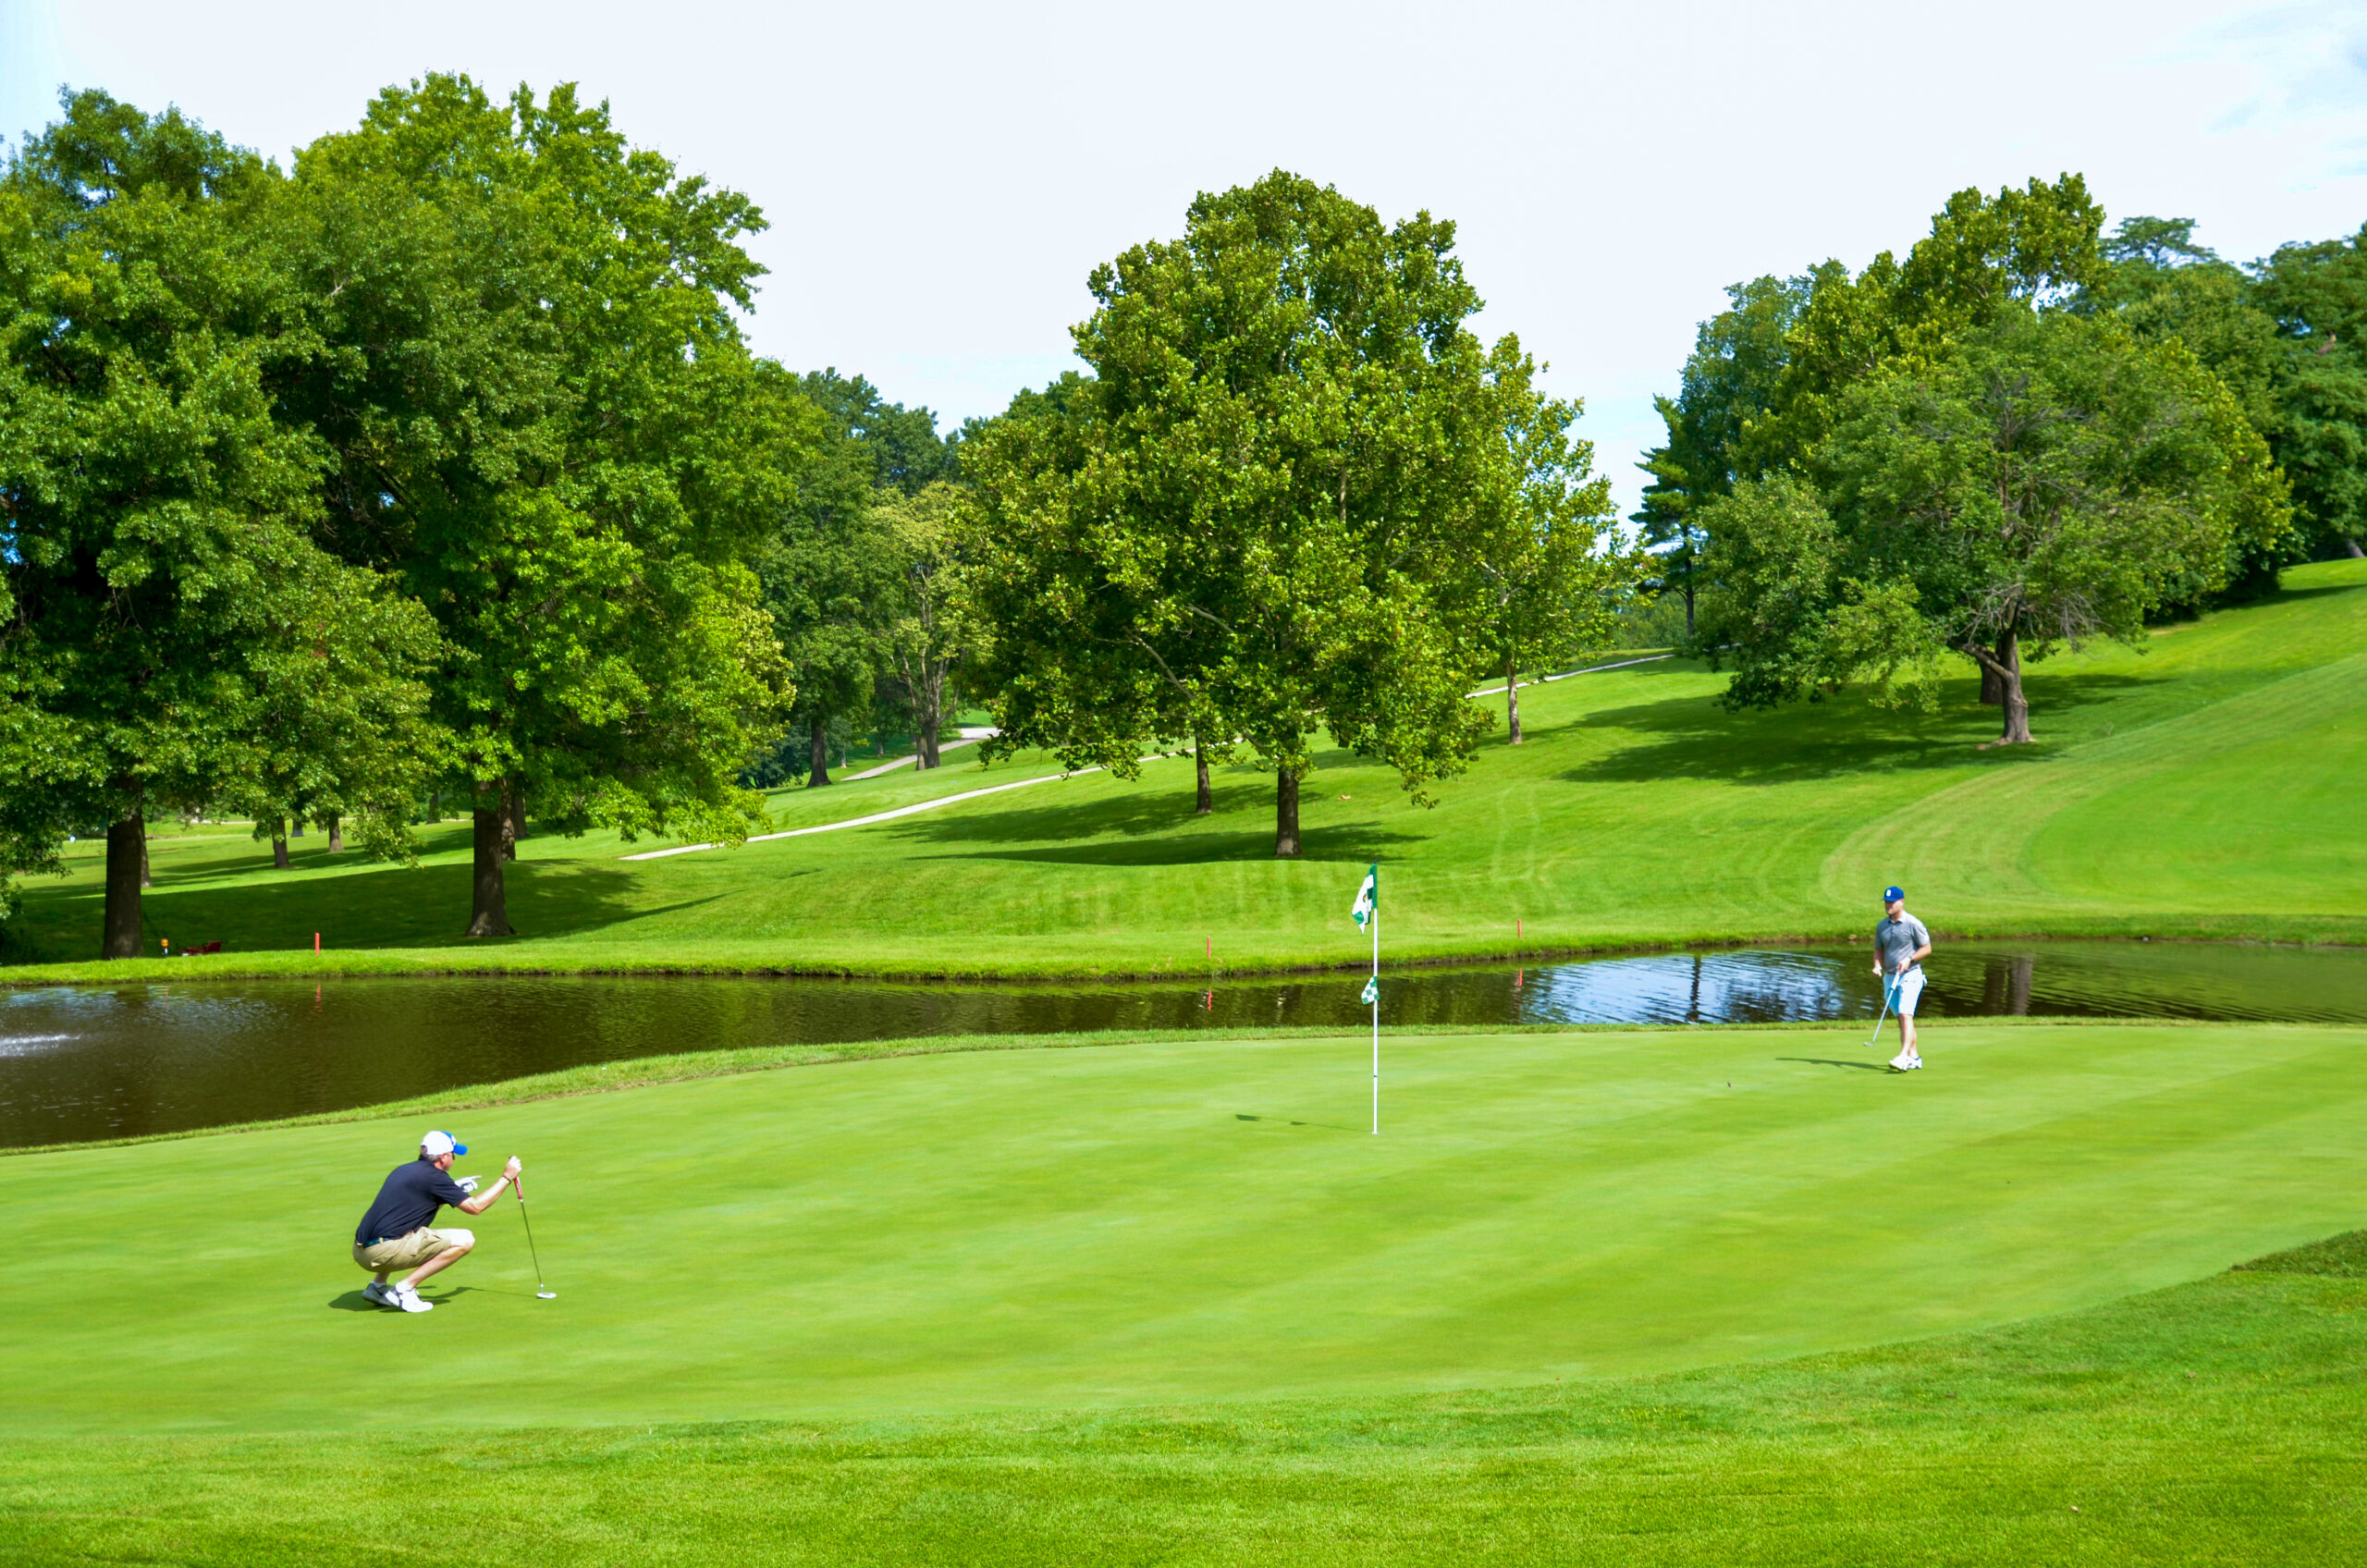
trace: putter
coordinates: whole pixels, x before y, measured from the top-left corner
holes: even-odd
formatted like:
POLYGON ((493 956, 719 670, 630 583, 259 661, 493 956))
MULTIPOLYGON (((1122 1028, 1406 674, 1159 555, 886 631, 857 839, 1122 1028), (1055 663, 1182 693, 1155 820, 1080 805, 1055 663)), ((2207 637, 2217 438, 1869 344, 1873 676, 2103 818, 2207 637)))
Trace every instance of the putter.
POLYGON ((549 1290, 544 1281, 539 1264, 538 1252, 535 1248, 521 1179, 512 1182, 518 1200, 520 1213, 524 1223, 537 1278, 537 1295, 540 1300, 556 1299, 556 1292, 549 1290))
POLYGON ((1878 1042, 1881 1032, 1887 1019, 1893 995, 1894 978, 1885 974, 1883 988, 1883 999, 1882 1015, 1878 1018, 1876 1030, 1865 1045, 1870 1049, 1878 1042))

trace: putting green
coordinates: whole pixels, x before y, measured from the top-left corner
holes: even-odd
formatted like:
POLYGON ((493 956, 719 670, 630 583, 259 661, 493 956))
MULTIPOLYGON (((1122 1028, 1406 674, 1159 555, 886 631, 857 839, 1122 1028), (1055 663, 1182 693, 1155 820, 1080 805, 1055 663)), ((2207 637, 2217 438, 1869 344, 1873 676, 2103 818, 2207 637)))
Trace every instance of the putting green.
POLYGON ((1921 1074, 1878 1072, 1854 1030, 1639 1031, 1387 1040, 1383 1136, 1367 1135, 1363 1039, 1196 1042, 895 1059, 715 1079, 442 1116, 474 1146, 464 1171, 522 1151, 555 1302, 536 1302, 520 1220, 508 1201, 477 1220, 479 1253, 431 1285, 432 1316, 361 1309, 347 1241, 379 1177, 431 1121, 416 1116, 0 1160, 0 1361, 12 1367, 0 1428, 16 1434, 296 1430, 417 1423, 572 1423, 1063 1406, 1521 1384, 1869 1345, 2107 1301, 2354 1225, 2367 1155, 2367 1031, 2324 1027, 1996 1025, 1933 1028, 1921 1074))

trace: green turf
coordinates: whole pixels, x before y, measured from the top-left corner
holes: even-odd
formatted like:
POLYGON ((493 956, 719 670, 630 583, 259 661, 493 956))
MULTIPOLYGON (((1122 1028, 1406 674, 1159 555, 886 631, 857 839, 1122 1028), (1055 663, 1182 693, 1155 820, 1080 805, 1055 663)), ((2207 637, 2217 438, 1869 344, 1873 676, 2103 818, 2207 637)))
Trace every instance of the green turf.
MULTIPOLYGON (((159 1562, 244 1568, 419 1558, 472 1568, 632 1564, 1616 1564, 1626 1567, 1809 1564, 2353 1565, 2367 1523, 2366 1298, 2352 1280, 2235 1273, 2062 1317, 1880 1350, 1658 1377, 1438 1395, 891 1420, 453 1431, 424 1410, 410 1429, 367 1434, 15 1440, 0 1452, 0 1557, 37 1563, 159 1562)), ((432 1405, 432 1374, 391 1377, 387 1397, 432 1405)))
MULTIPOLYGON (((2366 941, 2367 823, 2355 809, 2355 782, 2367 764, 2367 562, 2295 568, 2275 599, 2161 630, 2141 653, 2104 646, 2032 667, 2035 748, 1981 751, 1997 724, 1967 679, 1949 683, 1935 714, 1874 709, 1854 695, 1771 714, 1727 715, 1711 701, 1724 679, 1674 659, 1579 677, 1526 693, 1527 745, 1493 741, 1433 812, 1409 808, 1386 771, 1327 751, 1306 791, 1305 861, 1271 860, 1271 778, 1240 767, 1219 774, 1217 815, 1192 818, 1189 761, 1150 763, 1137 785, 1094 776, 1039 785, 874 827, 656 861, 628 862, 614 836, 529 839, 511 877, 516 941, 466 943, 466 827, 430 830, 431 854, 416 871, 329 860, 310 838, 286 874, 239 828, 166 838, 156 845, 151 933, 232 949, 177 974, 310 970, 312 933, 324 932, 331 967, 779 968, 889 973, 1201 973, 1209 938, 1220 969, 1355 961, 1359 941, 1344 910, 1367 859, 1388 864, 1384 940, 1397 956, 1501 953, 1528 949, 1859 932, 1883 884, 1902 881, 1934 928, 1954 933, 2178 936, 2366 941)), ((1041 757, 772 796, 779 827, 811 826, 1052 770, 1041 757)), ((96 949, 100 845, 76 846, 71 878, 32 882, 12 953, 65 961, 96 949)))
POLYGON ((510 1105, 453 1117, 484 1170, 513 1148, 526 1155, 557 1304, 537 1303, 514 1211, 477 1220, 486 1246, 435 1289, 450 1305, 418 1322, 362 1307, 345 1243, 377 1179, 417 1137, 423 1115, 9 1158, 0 1258, 0 1363, 46 1366, 40 1399, 0 1414, 0 1431, 57 1434, 345 1428, 399 1423, 403 1403, 353 1396, 352 1372, 389 1356, 433 1365, 439 1418, 456 1424, 727 1419, 1382 1393, 1619 1375, 1874 1344, 2098 1304, 2349 1227, 2367 1140, 2367 1030, 1978 1025, 1932 1030, 1927 1072, 1892 1077, 1846 1031, 1672 1031, 1415 1037, 1390 1046, 1383 1137, 1365 1133, 1365 1043, 1355 1038, 1198 1041, 885 1059, 510 1105))
POLYGON ((889 1057, 426 1113, 5 1158, 0 1253, 0 1561, 284 1562, 338 1561, 446 1528, 453 1562, 2347 1562, 2367 1521, 2367 1313, 2352 1238, 2295 1248, 2359 1223, 2367 1030, 2295 1026, 1981 1024, 1931 1029, 1923 1074, 1884 1075, 1841 1029, 1618 1031, 1391 1039, 1384 1136, 1364 1133, 1364 1041, 1311 1036, 889 1057), (522 1149, 557 1302, 535 1302, 522 1239, 504 1204, 424 1318, 357 1309, 343 1243, 369 1189, 426 1120, 457 1121, 482 1170, 522 1149))

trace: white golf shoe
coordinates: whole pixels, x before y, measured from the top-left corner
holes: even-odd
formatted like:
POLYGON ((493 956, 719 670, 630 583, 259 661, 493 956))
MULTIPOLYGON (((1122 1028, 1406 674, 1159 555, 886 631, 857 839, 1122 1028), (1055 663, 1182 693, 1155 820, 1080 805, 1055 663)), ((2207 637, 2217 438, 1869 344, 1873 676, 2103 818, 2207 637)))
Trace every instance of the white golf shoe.
POLYGON ((362 1288, 362 1294, 365 1300, 375 1305, 399 1310, 399 1304, 393 1288, 386 1283, 373 1280, 362 1288))
POLYGON ((1919 1060, 1910 1056, 1903 1049, 1899 1054, 1891 1060, 1888 1064, 1894 1070, 1902 1072, 1908 1071, 1919 1064, 1919 1060))
POLYGON ((395 1305, 407 1313, 424 1313, 434 1310, 434 1305, 421 1297, 413 1287, 406 1285, 397 1285, 391 1288, 395 1305))

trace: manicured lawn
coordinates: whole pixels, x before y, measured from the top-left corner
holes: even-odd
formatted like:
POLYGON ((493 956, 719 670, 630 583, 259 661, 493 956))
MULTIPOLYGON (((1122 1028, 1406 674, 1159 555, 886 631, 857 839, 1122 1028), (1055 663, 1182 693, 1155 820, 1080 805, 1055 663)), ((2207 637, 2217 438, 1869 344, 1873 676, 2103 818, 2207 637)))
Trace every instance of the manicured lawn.
MULTIPOLYGON (((1342 753, 1325 753, 1307 791, 1306 860, 1271 860, 1271 778, 1240 767, 1220 774, 1216 815, 1194 819, 1188 760, 1153 762, 1136 785, 1095 776, 1037 785, 872 827, 646 862, 609 835, 527 840, 510 887, 519 940, 467 943, 466 829, 445 824, 419 870, 329 861, 308 839, 295 872, 278 873, 241 828, 160 841, 150 934, 231 950, 174 973, 310 971, 312 933, 324 932, 331 967, 770 968, 921 974, 1199 973, 1208 939, 1228 969, 1354 961, 1359 944, 1345 907, 1367 859, 1389 867, 1384 938, 1398 956, 1511 953, 1518 922, 1526 949, 1856 933, 1871 923, 1880 888, 1898 880, 1936 929, 1961 934, 2139 935, 2366 941, 2367 827, 2354 798, 2367 758, 2367 562, 2296 568, 2277 598, 2161 631, 2142 654, 2104 647, 2032 667, 2036 748, 1981 752, 1996 723, 1968 679, 1950 684, 1936 713, 1876 710, 1854 696, 1771 714, 1729 715, 1712 703, 1724 678, 1673 659, 1579 677, 1527 692, 1527 744, 1494 740, 1432 812, 1408 807, 1390 775, 1342 753)), ((972 764, 772 797, 779 827, 805 827, 1056 770, 1024 757, 982 773, 972 764)), ((30 884, 18 955, 83 958, 97 947, 99 845, 79 847, 71 878, 30 884)))
POLYGON ((2367 1297, 2356 1277, 2215 1274, 2235 1261, 2356 1227, 2367 1150, 2367 1030, 2275 1026, 1975 1024, 1932 1030, 1920 1075, 1872 1072, 1855 1031, 1802 1028, 1417 1036, 1388 1041, 1383 1136, 1367 1134, 1363 1040, 1286 1036, 879 1058, 550 1098, 2 1158, 0 1549, 29 1561, 318 1562, 400 1541, 428 1502, 457 1562, 2336 1562, 2361 1538, 2367 1297), (509 1205, 477 1219, 481 1251, 428 1290, 444 1305, 421 1318, 360 1308, 344 1243, 376 1180, 427 1124, 455 1125, 484 1171, 521 1150, 555 1302, 540 1303, 509 1205))
POLYGON ((428 1114, 6 1158, 0 1360, 44 1368, 38 1399, 9 1404, 0 1430, 27 1433, 313 1429, 400 1425, 405 1403, 352 1396, 351 1369, 387 1358, 433 1366, 439 1418, 460 1424, 755 1418, 1388 1392, 1642 1372, 1862 1346, 2095 1305, 2349 1226, 2367 1151, 2367 1031, 2293 1026, 1934 1027, 1923 1074, 1879 1072, 1853 1033, 1814 1029, 1412 1036, 1389 1046, 1382 1137, 1367 1133, 1367 1046, 1355 1037, 1201 1040, 885 1059, 706 1079, 449 1113, 482 1170, 522 1152, 558 1303, 537 1303, 515 1212, 483 1217, 484 1250, 430 1292, 449 1305, 419 1321, 362 1308, 345 1244, 379 1177, 415 1144, 428 1114))
POLYGON ((2367 1293, 2357 1278, 2240 1272, 2008 1329, 1768 1365, 1490 1391, 901 1419, 456 1430, 435 1419, 433 1368, 406 1364, 379 1384, 412 1425, 374 1433, 18 1440, 0 1452, 0 1551, 23 1563, 160 1562, 240 1568, 374 1561, 434 1533, 433 1558, 465 1568, 632 1564, 1603 1564, 1632 1565, 2157 1564, 2348 1568, 2367 1531, 2367 1407, 2357 1369, 2367 1354, 2367 1293))

